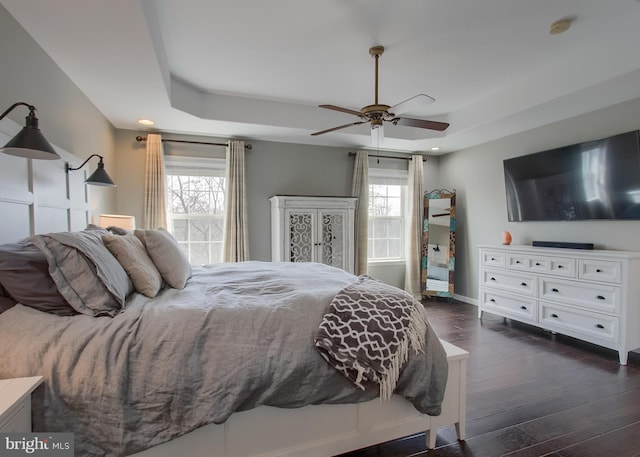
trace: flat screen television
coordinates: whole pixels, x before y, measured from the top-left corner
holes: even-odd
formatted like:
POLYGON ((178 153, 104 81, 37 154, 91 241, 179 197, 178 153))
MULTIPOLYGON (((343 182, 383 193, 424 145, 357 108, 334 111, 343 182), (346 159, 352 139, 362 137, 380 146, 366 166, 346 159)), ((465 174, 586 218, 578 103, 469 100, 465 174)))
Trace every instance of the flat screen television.
POLYGON ((560 221, 583 220, 640 220, 640 131, 636 130, 602 139, 567 146, 504 160, 504 170, 508 216, 509 221, 560 221))

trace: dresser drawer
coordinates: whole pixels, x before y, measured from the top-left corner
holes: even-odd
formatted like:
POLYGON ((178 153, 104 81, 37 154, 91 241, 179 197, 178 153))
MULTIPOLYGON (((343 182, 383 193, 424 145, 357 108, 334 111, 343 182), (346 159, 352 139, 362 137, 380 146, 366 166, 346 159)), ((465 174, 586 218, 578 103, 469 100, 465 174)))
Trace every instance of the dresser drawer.
POLYGON ((576 278, 576 263, 575 259, 559 257, 541 256, 537 256, 515 253, 508 253, 506 261, 507 268, 515 270, 526 271, 570 278, 576 278))
POLYGON ((482 275, 483 285, 487 287, 498 289, 505 291, 533 297, 536 297, 536 289, 537 285, 535 276, 528 274, 508 271, 485 269, 482 275))
POLYGON ((587 340, 597 339, 613 343, 618 343, 619 339, 619 318, 613 316, 603 315, 544 302, 539 302, 539 321, 548 329, 587 340))
POLYGON ((504 252, 490 251, 481 251, 480 256, 480 261, 482 266, 505 267, 505 259, 506 255, 504 252))
POLYGON ((618 284, 621 282, 622 263, 620 262, 589 259, 579 259, 579 278, 581 279, 613 283, 618 284))
POLYGON ((583 307, 597 311, 615 314, 620 314, 621 293, 618 287, 605 285, 571 281, 549 278, 539 277, 539 298, 546 300, 583 307))
POLYGON ((525 322, 536 323, 537 319, 537 307, 535 298, 530 298, 511 295, 488 289, 483 289, 481 298, 482 302, 482 310, 495 313, 506 317, 512 317, 517 320, 525 322))

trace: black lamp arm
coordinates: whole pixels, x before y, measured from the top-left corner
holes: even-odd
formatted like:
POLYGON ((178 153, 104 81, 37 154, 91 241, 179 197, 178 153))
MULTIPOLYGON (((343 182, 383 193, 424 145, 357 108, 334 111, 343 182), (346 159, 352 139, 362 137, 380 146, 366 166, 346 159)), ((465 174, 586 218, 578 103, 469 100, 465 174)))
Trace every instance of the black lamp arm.
POLYGON ((30 111, 29 116, 34 116, 35 118, 35 114, 36 108, 32 105, 28 104, 24 102, 16 102, 0 115, 0 120, 1 120, 5 117, 14 109, 18 106, 19 106, 23 105, 28 107, 30 111))
POLYGON ((99 164, 103 164, 103 156, 96 154, 92 154, 79 166, 75 168, 69 166, 67 162, 65 167, 67 172, 81 169, 91 158, 95 157, 99 157, 100 159, 99 164))

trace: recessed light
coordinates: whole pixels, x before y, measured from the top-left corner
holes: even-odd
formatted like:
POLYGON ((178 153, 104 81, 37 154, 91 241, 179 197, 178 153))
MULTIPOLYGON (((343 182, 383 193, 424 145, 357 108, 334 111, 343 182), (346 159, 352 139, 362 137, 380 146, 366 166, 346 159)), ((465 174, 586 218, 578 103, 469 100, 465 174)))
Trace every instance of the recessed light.
POLYGON ((431 151, 436 151, 440 150, 440 147, 433 147, 432 146, 431 151))
POLYGON ((554 35, 562 33, 567 31, 570 27, 572 22, 573 22, 573 18, 566 18, 553 22, 550 26, 549 33, 554 35))
POLYGON ((153 125, 156 123, 152 120, 148 119, 138 119, 137 122, 142 125, 153 125))

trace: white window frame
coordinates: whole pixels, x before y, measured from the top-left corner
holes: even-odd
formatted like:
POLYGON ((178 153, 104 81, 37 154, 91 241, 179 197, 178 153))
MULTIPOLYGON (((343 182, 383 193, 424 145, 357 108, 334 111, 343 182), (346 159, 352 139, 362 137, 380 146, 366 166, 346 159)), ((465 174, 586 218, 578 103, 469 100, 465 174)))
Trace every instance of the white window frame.
MULTIPOLYGON (((226 177, 226 159, 214 158, 179 156, 165 155, 164 159, 165 165, 165 172, 168 180, 168 176, 201 176, 226 177)), ((174 229, 174 222, 177 220, 220 220, 224 224, 224 214, 219 214, 210 216, 199 214, 190 215, 186 214, 173 214, 170 212, 171 206, 167 201, 167 215, 169 230, 173 235, 174 229)), ((209 251, 209 257, 212 263, 216 263, 217 259, 211 259, 211 254, 214 243, 222 246, 223 241, 188 241, 178 241, 189 257, 190 247, 191 244, 207 244, 209 251)), ((166 198, 170 198, 169 191, 166 198)))
MULTIPOLYGON (((405 240, 406 236, 405 232, 408 207, 407 197, 408 189, 408 170, 389 169, 377 168, 369 168, 369 185, 383 184, 390 185, 399 185, 404 186, 401 195, 401 201, 402 213, 400 217, 402 225, 401 230, 401 257, 373 258, 369 257, 370 253, 368 251, 368 264, 404 264, 406 260, 405 240)), ((369 221, 376 219, 377 217, 369 215, 369 221)), ((383 216, 378 218, 387 218, 383 216)))

